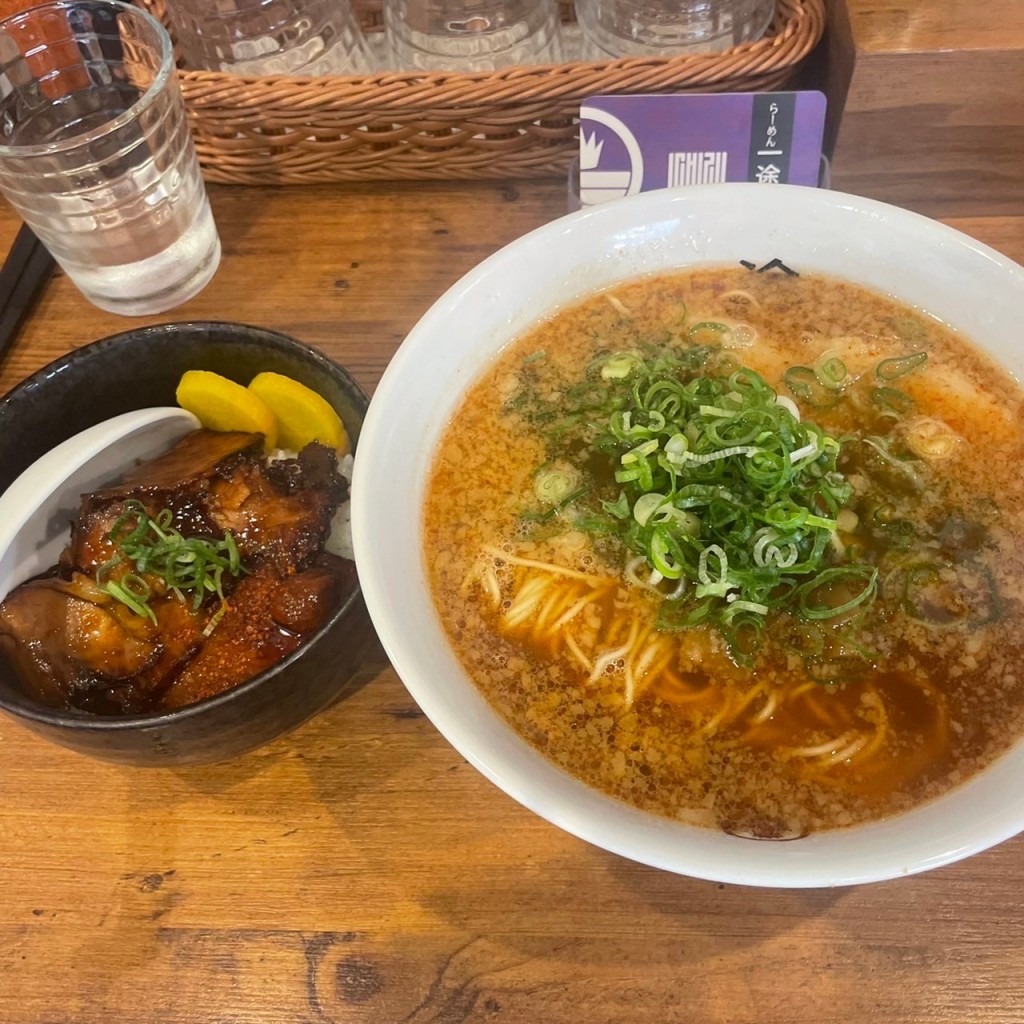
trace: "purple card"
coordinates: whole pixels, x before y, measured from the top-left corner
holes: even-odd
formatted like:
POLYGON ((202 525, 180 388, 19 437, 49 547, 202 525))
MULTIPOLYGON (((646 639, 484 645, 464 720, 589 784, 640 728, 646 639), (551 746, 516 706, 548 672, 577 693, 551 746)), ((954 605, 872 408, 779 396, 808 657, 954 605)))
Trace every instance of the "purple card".
POLYGON ((580 200, 583 207, 648 190, 674 186, 732 181, 818 185, 826 104, 825 94, 817 91, 789 92, 613 96, 593 96, 580 106, 580 200))

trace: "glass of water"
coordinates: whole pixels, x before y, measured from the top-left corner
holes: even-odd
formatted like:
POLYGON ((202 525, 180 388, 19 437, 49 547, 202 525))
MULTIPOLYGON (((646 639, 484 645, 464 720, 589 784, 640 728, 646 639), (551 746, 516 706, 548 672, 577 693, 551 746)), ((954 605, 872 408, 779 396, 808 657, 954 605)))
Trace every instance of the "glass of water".
POLYGON ((563 59, 557 0, 384 0, 384 20, 390 66, 395 69, 465 72, 498 70, 511 66, 560 63, 563 59))
POLYGON ((585 60, 607 60, 632 55, 664 57, 691 53, 719 51, 760 38, 768 29, 775 11, 775 0, 575 0, 576 15, 581 32, 581 58, 585 60))
POLYGON ((200 291, 212 277, 220 261, 220 246, 174 70, 171 40, 162 26, 148 14, 115 0, 58 0, 0 21, 0 190, 31 227, 84 296, 103 310, 126 315, 147 315, 176 307, 200 291))

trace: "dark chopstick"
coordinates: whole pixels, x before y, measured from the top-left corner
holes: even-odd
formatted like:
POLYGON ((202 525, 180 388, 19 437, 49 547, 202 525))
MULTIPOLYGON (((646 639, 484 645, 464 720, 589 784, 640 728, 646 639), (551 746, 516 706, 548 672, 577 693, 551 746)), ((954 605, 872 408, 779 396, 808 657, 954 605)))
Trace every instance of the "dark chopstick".
POLYGON ((38 243, 38 239, 27 225, 23 224, 18 232, 7 257, 0 272, 0 309, 5 308, 21 274, 22 270, 38 243))
POLYGON ((4 358, 51 276, 54 266, 54 259, 27 225, 22 225, 0 271, 0 361, 4 358))

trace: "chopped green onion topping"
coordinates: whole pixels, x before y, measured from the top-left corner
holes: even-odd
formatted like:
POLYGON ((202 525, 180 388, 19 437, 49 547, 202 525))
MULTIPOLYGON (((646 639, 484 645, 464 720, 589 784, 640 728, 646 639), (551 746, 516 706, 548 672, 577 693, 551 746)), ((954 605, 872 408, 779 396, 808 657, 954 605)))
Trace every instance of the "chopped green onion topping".
POLYGON ((132 573, 126 573, 119 582, 108 581, 105 586, 106 591, 138 615, 150 618, 153 623, 157 622, 155 614, 148 604, 151 588, 141 577, 132 573))
POLYGON ((833 390, 839 390, 844 387, 848 376, 845 363, 837 357, 825 355, 816 363, 815 370, 818 381, 823 387, 833 390))
POLYGON ((836 618, 873 599, 877 590, 878 569, 865 565, 853 565, 826 569, 797 589, 793 596, 798 605, 800 616, 808 620, 816 620, 836 618), (837 605, 835 595, 843 595, 852 591, 852 595, 837 605), (824 603, 815 598, 819 596, 829 597, 824 603))
POLYGON ((641 361, 637 354, 628 352, 620 352, 611 356, 605 361, 600 370, 601 377, 606 380, 623 379, 628 377, 637 367, 641 361))
POLYGON ((165 508, 154 517, 150 516, 142 503, 134 499, 124 502, 124 511, 106 536, 118 549, 114 557, 96 569, 96 582, 109 594, 137 614, 157 621, 149 602, 153 587, 146 577, 158 579, 182 601, 191 593, 193 610, 198 610, 207 594, 215 594, 221 601, 220 617, 226 606, 223 581, 224 572, 236 576, 244 572, 236 542, 229 531, 221 540, 184 536, 172 527, 173 512, 165 508), (132 567, 117 580, 109 579, 111 572, 125 562, 132 567))
POLYGON ((687 334, 689 341, 696 345, 711 344, 722 344, 727 342, 731 339, 732 331, 730 327, 724 323, 711 321, 703 321, 690 327, 687 334))
POLYGON ((920 351, 909 355, 882 360, 875 369, 875 374, 878 379, 885 381, 891 381, 899 378, 925 365, 928 359, 928 352, 920 351))
POLYGON ((559 466, 543 468, 536 473, 534 480, 534 490, 537 497, 542 503, 553 505, 559 504, 569 495, 578 489, 579 481, 578 474, 571 468, 559 466))
POLYGON ((824 385, 818 374, 813 368, 806 366, 794 366, 787 369, 783 377, 783 382, 794 396, 815 408, 830 408, 838 402, 837 390, 833 384, 824 385))
MULTIPOLYGON (((659 628, 678 629, 704 623, 717 627, 736 661, 749 664, 770 612, 777 609, 805 622, 836 618, 871 602, 877 589, 877 571, 864 563, 839 564, 842 546, 832 544, 839 514, 854 492, 836 465, 842 444, 813 423, 800 420, 757 373, 744 367, 729 373, 701 373, 653 356, 629 352, 630 374, 611 383, 604 413, 591 413, 595 427, 590 446, 610 458, 612 475, 621 489, 616 501, 600 501, 601 510, 578 516, 574 527, 603 535, 615 534, 630 550, 644 556, 651 569, 666 581, 689 581, 658 613, 659 628)), ((829 359, 818 369, 834 385, 848 377, 842 361, 829 359)), ((836 391, 825 388, 812 369, 804 367, 820 393, 835 402, 836 391)), ((619 365, 611 355, 603 365, 619 365)))
POLYGON ((910 412, 914 405, 913 400, 904 392, 891 387, 884 386, 872 388, 870 395, 871 400, 881 411, 893 413, 898 416, 902 416, 910 412))

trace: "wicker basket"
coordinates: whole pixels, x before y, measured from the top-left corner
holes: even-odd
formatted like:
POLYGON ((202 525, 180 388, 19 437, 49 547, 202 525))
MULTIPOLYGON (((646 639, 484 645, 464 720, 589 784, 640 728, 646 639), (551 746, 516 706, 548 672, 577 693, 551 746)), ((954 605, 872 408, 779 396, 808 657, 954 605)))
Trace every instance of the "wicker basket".
MULTIPOLYGON (((660 92, 765 90, 784 86, 820 39, 825 25, 824 0, 778 0, 775 20, 766 38, 716 54, 661 58, 626 58, 613 61, 513 68, 491 73, 381 73, 365 77, 246 77, 217 72, 182 71, 180 76, 201 163, 208 181, 231 184, 307 184, 358 180, 512 178, 563 176, 577 150, 577 119, 581 101, 593 95, 660 92)), ((355 5, 368 32, 380 32, 380 0, 363 0, 355 5)), ((164 0, 137 0, 165 22, 164 0)), ((565 21, 572 22, 571 7, 562 2, 565 21)))

